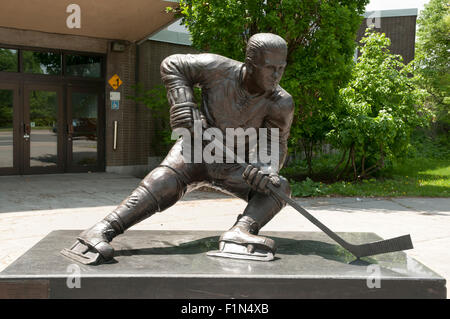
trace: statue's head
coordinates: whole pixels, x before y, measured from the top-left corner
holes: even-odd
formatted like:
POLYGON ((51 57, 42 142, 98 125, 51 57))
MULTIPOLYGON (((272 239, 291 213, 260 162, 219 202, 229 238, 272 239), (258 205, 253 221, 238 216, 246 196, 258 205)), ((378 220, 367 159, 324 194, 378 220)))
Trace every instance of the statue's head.
POLYGON ((248 88, 255 92, 262 92, 273 91, 279 83, 282 77, 286 65, 287 51, 287 45, 284 39, 277 35, 269 33, 260 33, 254 35, 249 39, 246 50, 246 57, 245 61, 247 76, 247 81, 248 88))

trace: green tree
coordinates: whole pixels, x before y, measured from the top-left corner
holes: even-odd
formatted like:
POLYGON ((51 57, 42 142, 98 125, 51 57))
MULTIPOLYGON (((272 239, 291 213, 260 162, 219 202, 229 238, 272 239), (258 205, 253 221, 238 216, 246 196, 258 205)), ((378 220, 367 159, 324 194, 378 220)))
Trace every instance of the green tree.
POLYGON ((31 93, 29 101, 30 107, 30 117, 31 121, 35 123, 36 127, 52 127, 57 121, 57 96, 55 92, 41 91, 36 90, 31 93))
POLYGON ((343 151, 342 159, 336 168, 337 176, 342 177, 351 167, 354 179, 365 178, 384 167, 386 160, 392 160, 406 153, 411 132, 418 126, 423 126, 429 122, 429 113, 423 106, 424 92, 415 88, 410 73, 413 65, 403 65, 402 56, 391 54, 388 49, 391 41, 383 34, 367 29, 362 41, 361 54, 353 71, 352 78, 347 87, 340 90, 340 100, 338 106, 331 114, 330 118, 333 123, 333 128, 328 134, 329 141, 336 147, 343 151))
POLYGON ((17 50, 8 49, 0 48, 0 71, 18 72, 18 57, 17 50))
POLYGON ((436 113, 438 120, 450 126, 450 113, 449 109, 450 101, 450 5, 448 0, 431 0, 421 12, 417 22, 418 22, 416 49, 416 75, 418 75, 418 83, 427 90, 430 94, 428 101, 436 113))
POLYGON ((356 32, 362 20, 362 14, 369 0, 339 0, 333 1, 311 0, 249 0, 245 1, 227 0, 181 0, 177 11, 183 23, 191 33, 193 45, 196 49, 220 54, 240 61, 244 60, 246 43, 254 33, 267 32, 278 34, 288 42, 288 63, 281 85, 293 96, 296 106, 296 112, 291 131, 290 149, 294 151, 304 151, 310 170, 314 146, 325 139, 326 134, 331 127, 328 115, 335 105, 339 88, 345 86, 350 77, 355 46, 356 32))
MULTIPOLYGON (((0 128, 12 127, 13 111, 12 105, 13 101, 12 91, 8 90, 0 90, 0 128)), ((0 48, 0 71, 18 72, 18 60, 17 51, 13 50, 0 48)))
POLYGON ((49 52, 30 51, 22 50, 24 72, 28 73, 41 74, 46 74, 57 75, 61 74, 61 54, 49 52))
POLYGON ((0 90, 0 128, 12 128, 13 122, 13 91, 9 90, 0 90))

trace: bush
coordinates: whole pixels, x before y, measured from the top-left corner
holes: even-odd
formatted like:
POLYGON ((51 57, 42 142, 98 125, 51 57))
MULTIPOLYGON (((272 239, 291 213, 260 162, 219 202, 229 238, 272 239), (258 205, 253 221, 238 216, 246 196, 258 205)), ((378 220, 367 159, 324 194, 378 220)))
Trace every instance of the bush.
POLYGON ((338 177, 343 176, 351 169, 355 180, 365 178, 384 167, 386 161, 395 159, 407 153, 411 132, 418 126, 424 126, 429 122, 430 114, 423 106, 424 92, 415 88, 413 80, 410 76, 412 65, 405 66, 400 56, 391 54, 388 49, 391 41, 383 34, 367 29, 365 36, 362 40, 361 54, 353 71, 352 78, 347 87, 340 90, 340 99, 338 107, 332 112, 330 118, 333 124, 333 128, 328 134, 329 141, 337 148, 343 151, 343 156, 337 167, 338 177))

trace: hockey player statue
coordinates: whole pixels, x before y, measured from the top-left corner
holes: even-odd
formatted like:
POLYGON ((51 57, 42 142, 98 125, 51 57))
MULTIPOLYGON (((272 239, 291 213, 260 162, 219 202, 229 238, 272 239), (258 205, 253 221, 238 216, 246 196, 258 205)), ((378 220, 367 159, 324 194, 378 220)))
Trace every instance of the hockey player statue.
MULTIPOLYGON (((286 65, 287 53, 287 44, 281 37, 268 33, 260 33, 251 37, 247 43, 245 63, 242 63, 216 54, 171 55, 161 63, 161 78, 166 87, 170 110, 170 123, 173 131, 193 132, 194 138, 185 135, 178 139, 162 163, 145 177, 134 191, 123 202, 101 221, 81 233, 71 248, 62 250, 62 254, 83 264, 98 264, 111 261, 114 256, 114 249, 110 242, 129 228, 147 218, 172 206, 185 194, 202 186, 210 186, 245 200, 248 204, 233 226, 219 238, 219 250, 207 253, 212 256, 269 261, 274 259, 275 243, 272 239, 257 234, 287 203, 338 243, 358 258, 378 254, 413 248, 410 235, 364 244, 350 244, 323 224, 290 198, 290 188, 287 180, 278 175, 287 155, 287 142, 294 112, 293 98, 279 84, 286 65), (225 136, 229 129, 254 130, 267 130, 266 147, 270 154, 271 161, 262 161, 260 157, 251 156, 250 138, 243 143, 233 144, 232 150, 233 156, 224 156, 225 161, 213 161, 198 157, 198 145, 201 154, 209 145, 195 143, 195 134, 200 124, 200 131, 205 130, 205 134, 211 127, 225 136), (194 96, 193 86, 199 86, 202 90, 202 105, 197 105, 194 96), (236 147, 241 148, 236 154, 236 147)), ((257 145, 261 150, 264 139, 257 136, 257 145)), ((230 150, 226 144, 223 150, 230 150)), ((218 146, 224 146, 219 140, 218 146)), ((223 155, 219 150, 219 159, 223 155)))
MULTIPOLYGON (((271 239, 258 235, 259 230, 271 220, 286 204, 267 190, 269 182, 290 197, 290 188, 287 180, 277 174, 287 155, 287 141, 293 117, 294 108, 293 99, 279 84, 286 64, 287 50, 286 42, 279 36, 267 33, 260 33, 251 37, 247 44, 245 64, 216 54, 178 54, 167 57, 161 64, 161 78, 167 90, 167 95, 170 106, 170 123, 173 130, 179 128, 192 129, 195 120, 202 120, 204 127, 216 127, 225 134, 226 128, 258 128, 278 129, 278 168, 258 163, 244 165, 234 162, 213 163, 199 162, 186 162, 183 157, 183 138, 178 139, 162 163, 145 177, 134 191, 116 208, 102 220, 79 235, 75 244, 62 252, 66 256, 86 264, 97 264, 111 261, 114 256, 114 250, 110 242, 129 228, 143 220, 174 205, 183 195, 199 187, 208 185, 245 200, 248 204, 233 226, 220 237, 220 246, 223 253, 234 256, 232 247, 241 246, 237 258, 260 259, 264 260, 271 259, 275 251, 275 242, 271 239), (193 88, 196 84, 202 89, 202 102, 199 108, 194 98, 193 88)), ((248 149, 244 157, 248 160, 248 149)))

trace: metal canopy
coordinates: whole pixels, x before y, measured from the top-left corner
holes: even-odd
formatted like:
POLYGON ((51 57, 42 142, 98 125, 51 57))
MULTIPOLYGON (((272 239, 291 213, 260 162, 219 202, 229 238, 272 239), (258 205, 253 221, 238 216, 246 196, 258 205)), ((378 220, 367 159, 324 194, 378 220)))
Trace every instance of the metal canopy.
POLYGON ((80 0, 2 0, 0 6, 0 27, 47 32, 51 33, 75 35, 135 42, 144 39, 173 21, 173 14, 165 13, 165 7, 176 5, 173 1, 153 0, 104 0, 100 1, 80 0), (69 4, 78 4, 81 10, 81 28, 69 28, 66 23, 67 18, 71 15, 72 11, 66 12, 69 4))

